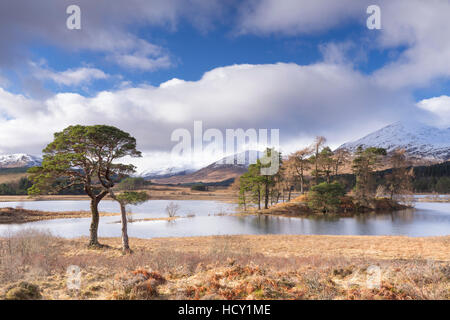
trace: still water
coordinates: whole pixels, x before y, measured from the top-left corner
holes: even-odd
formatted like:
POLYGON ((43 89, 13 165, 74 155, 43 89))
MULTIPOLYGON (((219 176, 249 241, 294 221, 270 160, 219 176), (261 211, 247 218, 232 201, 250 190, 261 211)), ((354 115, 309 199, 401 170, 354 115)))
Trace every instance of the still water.
MULTIPOLYGON (((134 219, 166 217, 165 208, 172 201, 180 206, 177 215, 183 217, 172 222, 164 221, 144 221, 129 223, 129 237, 147 238, 160 237, 174 237, 245 234, 306 234, 329 235, 381 235, 430 236, 450 235, 450 203, 417 202, 415 209, 383 214, 368 214, 347 218, 292 218, 265 216, 222 216, 235 212, 236 205, 213 201, 195 200, 152 200, 139 206, 131 207, 134 219), (196 215, 189 219, 188 215, 196 215)), ((62 219, 34 222, 17 225, 0 225, 0 234, 30 228, 49 231, 56 235, 68 238, 88 236, 89 232, 90 218, 80 218, 78 219, 62 219)), ((13 207, 20 206, 24 208, 48 211, 68 211, 89 210, 89 201, 35 201, 33 202, 8 202, 0 203, 0 207, 13 207)), ((101 217, 98 234, 102 237, 120 237, 120 231, 119 216, 101 217)), ((117 203, 105 200, 100 203, 100 210, 106 212, 120 212, 117 203)))

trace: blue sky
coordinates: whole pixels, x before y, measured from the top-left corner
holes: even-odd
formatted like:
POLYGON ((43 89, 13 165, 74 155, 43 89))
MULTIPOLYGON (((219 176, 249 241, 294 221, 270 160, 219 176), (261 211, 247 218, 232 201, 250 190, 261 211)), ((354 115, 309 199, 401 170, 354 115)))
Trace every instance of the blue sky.
POLYGON ((0 6, 0 153, 22 152, 39 154, 54 132, 74 123, 90 124, 101 123, 114 125, 130 132, 138 138, 140 148, 147 154, 156 154, 165 162, 172 147, 171 132, 178 128, 192 129, 193 121, 202 120, 205 127, 223 130, 230 128, 280 128, 282 146, 287 153, 306 144, 317 135, 324 135, 333 147, 362 136, 385 125, 401 120, 419 120, 433 126, 450 127, 450 47, 448 15, 450 11, 450 3, 446 0, 429 1, 381 0, 377 2, 381 10, 381 30, 368 30, 366 8, 374 1, 358 0, 322 0, 313 2, 300 0, 204 1, 199 0, 61 1, 42 0, 38 2, 5 0, 0 6), (65 24, 68 16, 65 11, 69 4, 78 4, 81 10, 82 30, 68 30, 65 24))
MULTIPOLYGON (((145 27, 135 28, 135 34, 140 38, 165 48, 172 59, 172 63, 170 67, 149 71, 124 68, 117 65, 105 58, 105 54, 88 50, 69 52, 65 49, 52 45, 38 43, 30 46, 29 51, 33 61, 40 61, 45 58, 47 67, 57 72, 62 72, 68 69, 77 68, 81 65, 99 68, 108 74, 118 76, 114 78, 96 81, 87 88, 81 88, 77 86, 69 86, 61 87, 51 81, 46 81, 44 85, 49 91, 56 92, 64 89, 84 94, 94 94, 100 91, 113 89, 122 82, 129 81, 136 86, 144 83, 156 86, 173 78, 177 78, 189 81, 195 81, 200 79, 204 73, 215 68, 238 64, 271 64, 281 62, 307 65, 323 61, 322 47, 328 43, 352 41, 354 39, 362 39, 357 45, 348 52, 350 58, 355 58, 355 68, 364 73, 369 74, 391 61, 393 56, 399 55, 405 48, 381 49, 372 46, 371 42, 376 41, 377 31, 369 31, 364 25, 350 21, 342 27, 310 35, 255 35, 251 34, 235 35, 230 26, 221 24, 206 32, 199 30, 187 22, 181 22, 176 31, 161 27, 145 27)), ((22 89, 18 81, 14 89, 18 92, 22 89)), ((25 69, 18 71, 26 73, 25 69)))

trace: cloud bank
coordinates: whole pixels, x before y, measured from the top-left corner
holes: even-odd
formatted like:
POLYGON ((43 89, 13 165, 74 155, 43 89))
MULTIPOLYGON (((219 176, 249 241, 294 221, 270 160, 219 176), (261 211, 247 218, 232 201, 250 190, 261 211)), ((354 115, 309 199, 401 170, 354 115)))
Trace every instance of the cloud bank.
POLYGON ((411 101, 409 96, 400 92, 387 90, 371 79, 348 66, 322 63, 304 66, 293 64, 278 63, 266 65, 237 65, 214 69, 204 74, 200 81, 186 81, 174 79, 157 86, 144 86, 113 91, 103 91, 92 97, 71 93, 59 93, 43 101, 35 100, 0 89, 0 111, 3 116, 0 123, 0 151, 31 150, 36 154, 51 140, 53 132, 58 131, 71 124, 109 124, 117 126, 135 135, 142 150, 152 150, 169 151, 174 144, 170 140, 171 132, 178 128, 192 129, 194 120, 202 120, 205 128, 217 128, 221 130, 228 128, 279 128, 283 142, 302 137, 313 137, 317 134, 327 135, 331 143, 338 143, 346 139, 355 138, 354 132, 367 132, 411 113, 411 101))

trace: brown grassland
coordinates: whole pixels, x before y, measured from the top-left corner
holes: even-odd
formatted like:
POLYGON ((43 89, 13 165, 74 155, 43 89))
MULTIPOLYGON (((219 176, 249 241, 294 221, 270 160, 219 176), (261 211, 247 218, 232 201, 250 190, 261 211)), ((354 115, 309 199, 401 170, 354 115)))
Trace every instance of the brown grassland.
POLYGON ((419 238, 380 236, 299 236, 277 235, 251 236, 222 236, 187 238, 131 239, 130 243, 135 253, 128 255, 121 255, 120 238, 100 239, 106 248, 95 250, 86 248, 87 238, 67 240, 32 231, 25 231, 18 234, 6 235, 0 240, 0 297, 8 299, 238 299, 450 299, 450 236, 442 237, 419 238), (66 269, 73 264, 81 268, 81 285, 79 290, 68 290, 66 269), (369 287, 367 280, 372 266, 380 267, 381 279, 379 286, 369 287))
MULTIPOLYGON (((152 185, 144 189, 136 191, 145 191, 149 193, 150 199, 155 200, 213 200, 229 202, 235 201, 237 197, 236 193, 225 187, 210 187, 210 191, 194 191, 189 188, 191 187, 181 186, 152 185)), ((10 196, 0 196, 0 202, 18 202, 29 201, 52 200, 91 200, 87 195, 44 195, 31 197, 27 195, 12 195, 10 196)), ((104 198, 108 200, 108 197, 104 198)))
POLYGON ((8 173, 4 174, 0 174, 0 184, 2 183, 6 183, 17 182, 22 178, 27 176, 27 174, 25 173, 8 173))

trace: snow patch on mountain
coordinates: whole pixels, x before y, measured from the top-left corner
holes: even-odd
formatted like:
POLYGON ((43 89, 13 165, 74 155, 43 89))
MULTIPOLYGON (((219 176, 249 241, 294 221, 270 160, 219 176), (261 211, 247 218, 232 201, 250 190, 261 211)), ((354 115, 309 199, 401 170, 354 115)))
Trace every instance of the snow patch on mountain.
POLYGON ((37 166, 41 164, 42 160, 41 158, 30 155, 28 154, 19 153, 15 154, 12 154, 0 155, 0 168, 13 168, 28 167, 37 166))
POLYGON ((264 152, 257 151, 253 150, 248 150, 243 152, 232 155, 225 157, 220 160, 215 162, 207 167, 214 168, 220 168, 226 166, 235 166, 237 167, 248 168, 249 165, 256 163, 256 160, 260 158, 264 155, 264 152))
POLYGON ((396 122, 372 133, 358 140, 344 144, 337 149, 345 148, 354 153, 360 145, 364 148, 373 147, 385 148, 389 152, 399 148, 404 149, 412 157, 416 158, 443 161, 450 160, 450 128, 442 129, 419 123, 409 122, 396 122))
POLYGON ((186 166, 166 166, 168 167, 164 167, 155 169, 149 169, 141 171, 137 174, 138 176, 143 177, 147 179, 162 178, 167 178, 178 175, 185 175, 196 171, 196 169, 186 166))
POLYGON ((147 179, 164 179, 176 176, 188 175, 206 168, 210 170, 220 169, 225 168, 237 168, 246 169, 251 164, 256 163, 256 160, 263 156, 265 153, 257 151, 248 150, 246 151, 228 156, 225 157, 204 167, 195 167, 187 165, 172 166, 168 166, 159 168, 149 168, 145 170, 140 170, 137 175, 141 177, 145 177, 147 179))

